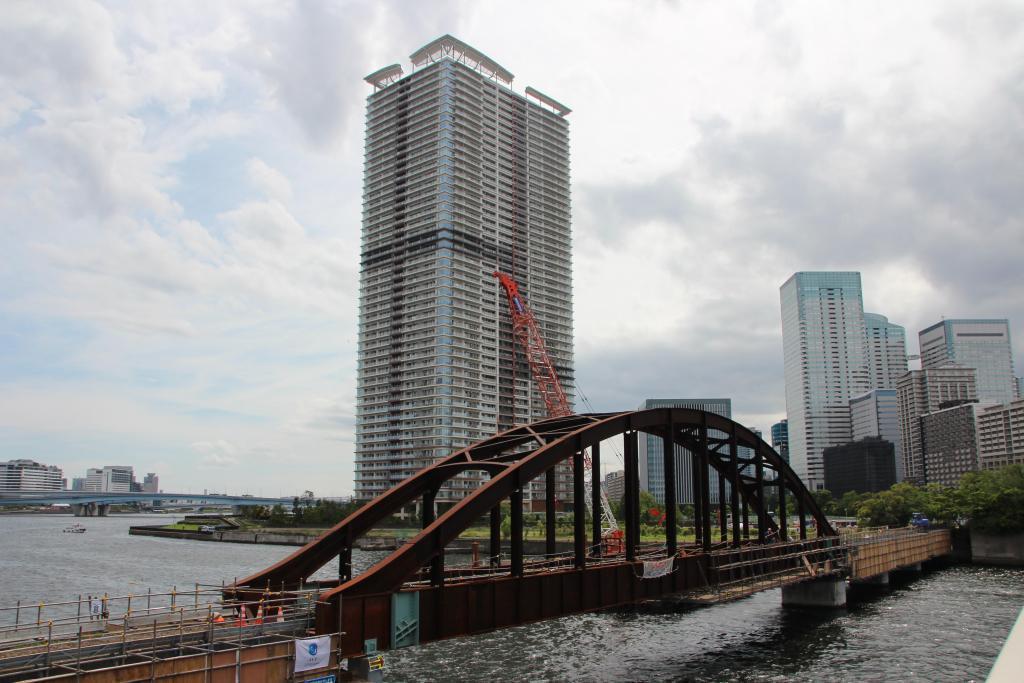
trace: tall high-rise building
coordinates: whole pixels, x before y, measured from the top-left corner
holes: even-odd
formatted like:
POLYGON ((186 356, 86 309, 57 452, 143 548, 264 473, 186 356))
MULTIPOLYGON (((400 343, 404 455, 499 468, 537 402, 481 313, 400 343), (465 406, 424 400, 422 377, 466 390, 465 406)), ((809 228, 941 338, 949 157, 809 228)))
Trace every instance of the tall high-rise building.
POLYGON ((790 464, 811 491, 825 486, 822 455, 824 448, 849 442, 851 437, 849 400, 871 388, 872 383, 867 350, 860 274, 856 272, 797 272, 780 287, 790 464))
MULTIPOLYGON (((665 492, 664 461, 662 438, 652 434, 641 434, 638 443, 638 475, 640 488, 651 493, 659 503, 663 503, 665 492)), ((697 399, 647 399, 640 405, 639 410, 671 407, 697 409, 731 418, 731 398, 697 399)), ((694 504, 694 497, 692 455, 688 449, 675 445, 676 499, 679 504, 694 504)), ((718 502, 718 474, 712 470, 709 476, 709 485, 712 502, 718 502)), ((709 430, 709 436, 719 438, 728 436, 716 430, 709 430)), ((739 453, 741 458, 750 457, 749 449, 741 447, 739 453)))
POLYGON ((851 426, 851 440, 855 442, 870 438, 879 438, 893 444, 894 452, 895 481, 902 481, 905 475, 902 453, 902 444, 897 395, 897 389, 874 389, 850 400, 851 426))
POLYGON ((159 476, 155 473, 147 473, 142 483, 142 491, 149 493, 159 493, 159 476))
POLYGON ((943 366, 908 372, 900 380, 897 387, 897 396, 904 478, 915 483, 925 483, 925 468, 921 426, 921 418, 925 415, 953 405, 977 401, 976 369, 948 364, 943 366))
POLYGON ((937 367, 950 362, 977 369, 977 398, 983 404, 1000 404, 1012 402, 1017 397, 1009 324, 1007 319, 947 319, 918 332, 923 369, 937 367))
POLYGON ((45 465, 29 459, 15 459, 0 463, 0 491, 6 492, 23 491, 58 491, 64 488, 62 469, 52 465, 45 465))
MULTIPOLYGON (((513 275, 528 300, 570 402, 574 396, 568 107, 530 87, 514 93, 511 73, 479 51, 446 34, 410 55, 414 70, 406 76, 398 64, 377 71, 365 79, 375 88, 367 100, 362 234, 354 492, 360 500, 374 497, 440 457, 513 425, 545 417, 546 407, 534 388, 526 358, 516 346, 503 294, 492 274, 497 269, 513 275)), ((481 475, 469 472, 448 482, 437 494, 438 503, 452 503, 474 491, 481 475)), ((558 499, 572 500, 571 475, 562 473, 558 481, 558 499)), ((543 488, 543 478, 531 486, 535 494, 543 488)))
POLYGON ((866 349, 870 376, 871 388, 878 389, 895 390, 898 381, 908 370, 908 364, 906 348, 906 333, 904 327, 890 322, 885 316, 873 313, 864 312, 866 349))
POLYGON ((772 425, 771 430, 772 447, 789 463, 788 422, 786 418, 772 425))

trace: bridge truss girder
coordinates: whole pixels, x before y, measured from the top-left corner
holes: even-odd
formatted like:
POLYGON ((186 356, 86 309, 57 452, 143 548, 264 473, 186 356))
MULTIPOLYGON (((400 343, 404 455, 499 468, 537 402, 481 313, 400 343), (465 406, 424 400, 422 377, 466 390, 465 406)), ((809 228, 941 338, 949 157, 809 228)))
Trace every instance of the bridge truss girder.
MULTIPOLYGON (((395 592, 427 565, 433 584, 444 583, 444 548, 468 527, 490 512, 492 558, 500 553, 499 507, 505 499, 512 501, 510 576, 523 575, 522 492, 527 483, 540 476, 552 476, 555 466, 568 459, 580 460, 585 448, 599 456, 601 442, 620 435, 624 437, 626 476, 626 560, 635 559, 640 533, 636 441, 639 431, 662 436, 666 479, 666 548, 669 556, 678 550, 675 535, 674 444, 688 448, 693 459, 697 543, 710 550, 713 514, 708 473, 713 469, 719 473, 719 521, 722 538, 729 537, 734 548, 749 537, 749 514, 757 515, 758 541, 787 540, 788 497, 796 502, 801 538, 806 538, 806 515, 813 517, 818 536, 835 534, 809 492, 784 460, 754 433, 725 417, 693 409, 661 408, 643 411, 569 416, 518 426, 456 452, 398 484, 289 557, 238 583, 253 588, 292 586, 305 580, 337 555, 340 561, 338 585, 322 597, 331 603, 348 596, 395 592), (421 499, 424 503, 424 527, 419 535, 359 577, 351 578, 351 550, 355 541, 384 518, 421 499), (460 473, 472 470, 488 472, 492 479, 434 520, 433 497, 444 482, 460 473), (766 490, 774 487, 778 494, 781 525, 776 525, 765 505, 766 490), (754 457, 740 459, 738 448, 750 448, 754 457), (730 482, 732 494, 725 500, 725 481, 730 482), (731 515, 733 528, 727 530, 725 520, 731 515), (672 432, 671 444, 663 437, 672 432)), ((574 534, 574 566, 586 567, 587 544, 583 515, 576 515, 574 534)), ((575 499, 599 493, 584 490, 581 476, 575 475, 575 499)), ((547 551, 554 550, 553 516, 548 514, 547 551)), ((553 512, 553 486, 548 486, 547 511, 553 512)), ((599 527, 595 524, 590 538, 599 538, 599 527)), ((590 549, 590 554, 600 554, 596 543, 590 549)))

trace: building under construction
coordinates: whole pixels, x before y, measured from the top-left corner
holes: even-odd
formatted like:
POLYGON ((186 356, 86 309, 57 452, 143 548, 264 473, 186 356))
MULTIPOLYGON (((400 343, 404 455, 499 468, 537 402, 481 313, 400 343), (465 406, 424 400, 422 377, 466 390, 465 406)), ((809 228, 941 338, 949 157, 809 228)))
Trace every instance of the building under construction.
MULTIPOLYGON (((530 87, 520 94, 512 89, 513 74, 485 55, 451 36, 443 36, 411 54, 411 74, 395 63, 365 78, 374 89, 367 102, 361 265, 355 496, 369 500, 448 453, 512 426, 545 417, 546 407, 531 378, 527 355, 517 347, 503 291, 491 274, 497 270, 511 275, 529 301, 553 366, 571 405, 574 397, 568 107, 530 87)), ((436 504, 445 507, 478 488, 480 473, 469 472, 446 483, 436 494, 436 504)), ((572 500, 572 479, 565 471, 555 481, 561 503, 572 500)), ((543 481, 525 495, 540 498, 543 481)))

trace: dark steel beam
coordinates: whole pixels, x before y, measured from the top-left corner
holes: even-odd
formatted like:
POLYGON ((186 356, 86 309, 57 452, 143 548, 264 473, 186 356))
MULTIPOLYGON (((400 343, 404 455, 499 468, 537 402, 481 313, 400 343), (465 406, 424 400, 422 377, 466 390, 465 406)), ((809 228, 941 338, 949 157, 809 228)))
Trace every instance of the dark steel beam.
POLYGON ((587 495, 584 476, 584 459, 582 449, 575 451, 572 460, 573 465, 574 521, 574 565, 578 568, 585 568, 586 558, 586 511, 587 507, 585 501, 587 495))
POLYGON ((799 496, 796 497, 797 503, 797 508, 799 519, 799 531, 801 540, 807 540, 807 523, 805 515, 805 508, 803 498, 799 496))
POLYGON ((728 525, 727 512, 726 487, 726 478, 724 473, 719 473, 718 478, 718 488, 719 498, 718 511, 720 538, 723 542, 727 540, 727 529, 728 525))
POLYGON ((339 584, 347 581, 352 578, 352 543, 347 533, 342 536, 342 545, 338 556, 339 566, 339 584))
POLYGON ((764 477, 763 458, 758 450, 756 457, 755 464, 755 477, 757 494, 757 498, 759 502, 757 510, 758 516, 758 542, 763 544, 766 539, 767 524, 768 516, 765 503, 764 488, 764 477))
POLYGON ((782 541, 788 541, 788 524, 786 504, 786 489, 784 477, 779 476, 777 480, 778 484, 779 514, 779 519, 778 524, 780 531, 780 537, 782 541))
POLYGON ((548 557, 555 556, 556 550, 556 472, 554 466, 545 472, 545 523, 546 537, 545 552, 548 557))
POLYGON ((702 497, 703 493, 701 485, 700 468, 701 459, 699 454, 700 450, 700 440, 699 435, 692 442, 690 447, 691 463, 691 485, 693 493, 693 523, 695 539, 695 543, 701 544, 703 535, 703 506, 702 497))
POLYGON ((667 420, 666 435, 662 440, 663 444, 663 461, 665 504, 666 543, 667 552, 669 556, 674 556, 677 551, 677 508, 675 473, 674 425, 671 416, 671 411, 668 411, 669 415, 667 420))
POLYGON ((709 453, 707 447, 707 421, 705 416, 702 422, 699 434, 700 449, 699 454, 701 488, 702 492, 701 506, 702 522, 702 536, 701 540, 704 551, 709 552, 711 548, 711 530, 710 469, 709 453))
POLYGON ((493 566, 499 566, 501 554, 501 509, 499 504, 490 508, 490 537, 489 542, 490 564, 493 566))
POLYGON ((735 433, 735 428, 730 433, 729 441, 730 475, 730 503, 732 519, 732 525, 731 534, 732 546, 737 549, 740 545, 740 512, 739 508, 740 490, 738 456, 738 446, 735 433))
POLYGON ((624 521, 625 531, 626 557, 627 561, 635 561, 637 540, 634 522, 634 516, 636 507, 637 489, 637 462, 635 449, 631 447, 634 442, 628 433, 623 435, 624 443, 624 483, 625 487, 623 502, 624 521))
POLYGON ((592 541, 591 554, 596 557, 601 555, 602 531, 602 507, 600 466, 601 462, 600 455, 600 443, 594 443, 591 447, 592 481, 591 492, 592 541))
POLYGON ((510 536, 511 552, 511 576, 523 576, 523 511, 522 507, 523 497, 521 481, 517 475, 512 494, 510 498, 511 506, 511 532, 510 536))

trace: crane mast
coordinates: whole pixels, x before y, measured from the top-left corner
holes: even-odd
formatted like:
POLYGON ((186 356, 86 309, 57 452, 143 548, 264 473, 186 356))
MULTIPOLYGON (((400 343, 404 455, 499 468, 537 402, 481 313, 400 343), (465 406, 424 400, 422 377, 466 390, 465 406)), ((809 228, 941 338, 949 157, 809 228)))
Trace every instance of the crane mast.
MULTIPOLYGON (((516 281, 506 273, 495 271, 492 275, 497 278, 505 292, 511 317, 513 333, 527 359, 533 379, 544 402, 549 417, 561 417, 571 415, 572 411, 546 347, 535 318, 525 300, 519 292, 516 281)), ((601 525, 603 537, 613 536, 620 531, 605 492, 602 487, 600 491, 601 503, 601 525)), ((589 452, 583 450, 585 487, 587 491, 592 490, 594 476, 601 476, 593 471, 593 464, 589 452)), ((592 515, 599 513, 592 509, 592 500, 588 494, 586 504, 592 515)))

